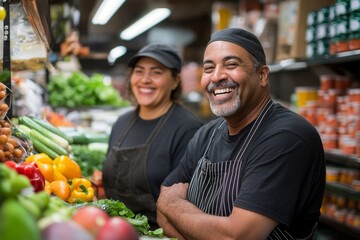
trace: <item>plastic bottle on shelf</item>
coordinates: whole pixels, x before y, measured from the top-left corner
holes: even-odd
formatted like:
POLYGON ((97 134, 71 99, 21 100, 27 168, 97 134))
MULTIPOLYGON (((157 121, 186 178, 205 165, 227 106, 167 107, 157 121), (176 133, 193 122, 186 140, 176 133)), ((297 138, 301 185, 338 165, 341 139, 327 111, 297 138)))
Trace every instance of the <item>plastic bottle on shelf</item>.
MULTIPOLYGON (((4 7, 0 6, 0 36, 4 36, 4 31, 3 33, 4 27, 4 20, 6 16, 6 11, 4 7)), ((0 45, 0 59, 3 59, 3 41, 1 38, 0 45)))

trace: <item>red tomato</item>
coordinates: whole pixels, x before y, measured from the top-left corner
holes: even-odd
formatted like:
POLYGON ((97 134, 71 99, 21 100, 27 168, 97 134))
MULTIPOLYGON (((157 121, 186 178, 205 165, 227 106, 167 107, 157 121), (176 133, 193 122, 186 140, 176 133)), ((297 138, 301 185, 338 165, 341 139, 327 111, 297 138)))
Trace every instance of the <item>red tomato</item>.
POLYGON ((72 220, 81 226, 88 231, 94 236, 96 236, 101 228, 103 227, 110 218, 110 217, 106 212, 99 208, 94 206, 86 206, 82 208, 81 208, 76 211, 72 217, 72 220))
POLYGON ((138 240, 139 236, 135 228, 128 222, 123 218, 121 217, 116 216, 114 217, 113 217, 108 221, 106 223, 100 230, 97 236, 96 240, 138 240))

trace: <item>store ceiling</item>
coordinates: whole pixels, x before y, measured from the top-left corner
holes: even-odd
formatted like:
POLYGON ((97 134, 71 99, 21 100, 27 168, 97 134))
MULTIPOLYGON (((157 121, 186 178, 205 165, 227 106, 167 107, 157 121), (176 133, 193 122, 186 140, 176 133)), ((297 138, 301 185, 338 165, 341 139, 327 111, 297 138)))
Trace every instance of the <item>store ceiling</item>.
MULTIPOLYGON (((93 25, 90 20, 101 0, 57 0, 52 3, 67 2, 71 2, 80 12, 80 20, 77 27, 80 34, 80 41, 84 46, 89 46, 93 55, 102 56, 115 46, 122 45, 128 48, 128 53, 116 62, 126 62, 129 57, 150 41, 168 41, 183 47, 183 54, 186 59, 197 61, 211 33, 211 13, 214 0, 169 0, 165 1, 161 0, 127 0, 110 20, 106 25, 93 25), (148 9, 152 6, 165 3, 171 8, 172 12, 169 18, 165 20, 152 29, 137 37, 129 41, 124 41, 119 38, 119 33, 137 19, 148 9)), ((231 2, 235 4, 239 2, 238 0, 228 0, 223 2, 231 2)))

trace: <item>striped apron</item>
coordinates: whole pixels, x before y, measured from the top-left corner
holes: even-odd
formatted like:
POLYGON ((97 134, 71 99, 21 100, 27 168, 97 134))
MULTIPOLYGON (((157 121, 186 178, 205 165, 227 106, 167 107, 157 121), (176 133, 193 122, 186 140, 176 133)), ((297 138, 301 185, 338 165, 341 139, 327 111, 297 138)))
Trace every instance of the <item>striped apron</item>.
MULTIPOLYGON (((246 150, 269 110, 274 104, 271 98, 255 121, 248 134, 243 144, 237 154, 235 160, 231 160, 213 163, 207 159, 207 154, 216 133, 221 127, 226 126, 226 121, 221 122, 213 131, 208 144, 203 155, 199 161, 189 185, 188 196, 189 201, 206 213, 218 216, 228 216, 231 214, 233 207, 233 203, 239 193, 241 182, 241 176, 240 172, 242 163, 242 158, 246 150)), ((284 240, 282 239, 292 240, 296 239, 291 236, 286 230, 282 229, 277 226, 266 239, 273 240, 284 240)), ((302 240, 311 240, 316 226, 314 228, 310 236, 306 238, 302 240)))

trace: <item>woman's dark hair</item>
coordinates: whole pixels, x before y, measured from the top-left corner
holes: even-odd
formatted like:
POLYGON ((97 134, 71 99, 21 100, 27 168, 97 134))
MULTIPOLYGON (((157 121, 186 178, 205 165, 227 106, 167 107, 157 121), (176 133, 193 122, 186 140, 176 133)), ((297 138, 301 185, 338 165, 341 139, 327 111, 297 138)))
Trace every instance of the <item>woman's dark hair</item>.
MULTIPOLYGON (((129 68, 127 71, 125 81, 127 91, 127 95, 126 97, 132 104, 137 105, 137 102, 135 98, 131 89, 131 76, 133 72, 134 68, 129 68)), ((170 98, 172 102, 180 102, 181 97, 182 93, 182 87, 181 80, 180 80, 177 86, 174 90, 172 90, 170 98)), ((171 75, 175 82, 175 78, 181 73, 175 69, 170 69, 171 71, 171 75)))

